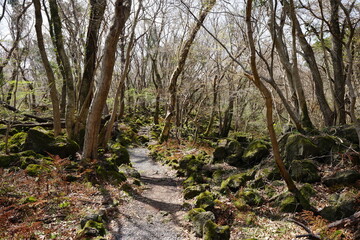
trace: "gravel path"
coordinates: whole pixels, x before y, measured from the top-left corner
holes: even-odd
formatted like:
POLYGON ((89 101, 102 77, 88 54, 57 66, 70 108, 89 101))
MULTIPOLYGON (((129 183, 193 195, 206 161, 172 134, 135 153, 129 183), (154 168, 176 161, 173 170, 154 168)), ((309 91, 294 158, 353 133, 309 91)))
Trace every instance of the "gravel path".
POLYGON ((135 193, 129 200, 120 206, 119 213, 120 221, 112 223, 112 233, 113 239, 132 240, 169 240, 192 239, 197 239, 185 229, 185 225, 184 216, 185 212, 182 208, 183 201, 182 192, 182 188, 178 179, 174 171, 153 161, 148 155, 148 150, 144 148, 129 149, 130 157, 133 167, 137 169, 141 175, 141 180, 144 184, 143 189, 140 193, 135 193))

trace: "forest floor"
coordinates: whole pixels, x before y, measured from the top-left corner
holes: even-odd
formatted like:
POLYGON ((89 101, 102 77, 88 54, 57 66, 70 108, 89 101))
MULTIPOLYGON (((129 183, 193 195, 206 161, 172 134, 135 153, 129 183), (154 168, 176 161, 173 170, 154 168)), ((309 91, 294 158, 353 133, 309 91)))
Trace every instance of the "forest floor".
POLYGON ((187 224, 184 217, 187 210, 183 208, 182 186, 180 181, 176 176, 175 171, 166 166, 161 165, 153 161, 148 155, 148 150, 144 148, 129 148, 130 158, 133 166, 141 175, 142 186, 137 191, 131 191, 124 203, 119 206, 119 218, 112 220, 109 226, 113 239, 134 240, 151 240, 160 239, 164 240, 189 239, 196 239, 187 229, 187 224))

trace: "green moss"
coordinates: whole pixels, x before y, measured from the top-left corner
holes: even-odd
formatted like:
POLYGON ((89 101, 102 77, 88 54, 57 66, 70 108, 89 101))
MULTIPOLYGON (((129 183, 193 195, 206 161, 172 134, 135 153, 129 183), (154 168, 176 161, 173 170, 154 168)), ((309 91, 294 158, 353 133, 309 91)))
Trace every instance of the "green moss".
POLYGON ((269 144, 262 140, 256 140, 252 142, 249 145, 245 150, 242 157, 246 164, 247 163, 249 165, 253 165, 258 163, 269 154, 269 148, 270 148, 269 144))
POLYGON ((245 210, 250 206, 248 206, 243 198, 239 198, 234 201, 233 202, 234 206, 239 210, 241 211, 245 210))
POLYGON ((294 160, 303 159, 307 158, 311 156, 318 156, 319 152, 321 152, 321 150, 307 137, 301 134, 293 134, 288 136, 284 151, 285 159, 289 162, 293 161, 294 160))
POLYGON ((130 157, 128 152, 126 148, 119 143, 114 143, 116 144, 111 145, 111 152, 113 153, 111 157, 107 159, 116 165, 119 166, 122 164, 130 164, 130 157))
POLYGON ((179 165, 178 173, 181 175, 189 176, 193 174, 198 174, 204 164, 204 162, 200 160, 200 159, 193 155, 186 155, 180 160, 179 165))
POLYGON ((211 192, 207 191, 205 191, 198 195, 197 199, 196 197, 196 202, 195 204, 196 208, 202 208, 206 210, 208 210, 214 207, 215 203, 214 202, 215 198, 213 194, 211 192))
POLYGON ((208 185, 204 184, 199 184, 201 185, 188 186, 190 187, 185 188, 183 192, 184 198, 185 199, 191 199, 197 196, 206 190, 207 187, 208 189, 208 185))
POLYGON ((294 212, 301 210, 301 207, 297 200, 293 194, 289 192, 288 192, 281 194, 277 199, 277 204, 279 205, 280 211, 285 212, 293 213, 294 212))
POLYGON ((215 216, 212 212, 208 211, 203 210, 205 209, 200 208, 196 208, 191 210, 190 210, 187 215, 187 216, 192 223, 196 236, 201 237, 202 237, 203 233, 204 225, 209 221, 213 221, 215 220, 215 216))
POLYGON ((314 189, 311 184, 307 183, 303 185, 300 189, 301 194, 308 200, 312 197, 316 195, 316 191, 314 189))
POLYGON ((22 151, 23 147, 24 147, 25 141, 27 137, 27 133, 23 132, 18 132, 20 133, 16 133, 16 134, 9 138, 8 143, 8 148, 10 152, 15 153, 22 151))
POLYGON ((187 213, 186 217, 190 220, 191 220, 197 215, 202 212, 207 212, 202 208, 194 208, 192 209, 187 213))
POLYGON ((26 167, 25 171, 28 175, 34 177, 39 176, 39 175, 49 171, 49 169, 41 165, 37 164, 30 164, 26 167))
POLYGON ((246 182, 253 179, 254 178, 253 176, 248 174, 249 173, 242 173, 234 175, 233 175, 228 178, 221 183, 221 186, 220 191, 225 193, 228 188, 232 191, 235 192, 242 186, 245 186, 246 182))
POLYGON ((106 230, 103 223, 98 222, 96 221, 90 220, 88 221, 87 221, 84 227, 80 232, 80 235, 83 236, 92 236, 90 237, 99 236, 105 236, 106 232, 106 230))
POLYGON ((251 206, 257 206, 262 204, 263 203, 263 199, 259 193, 256 190, 252 189, 246 189, 239 191, 237 194, 237 196, 244 199, 246 203, 247 204, 251 206))
POLYGON ((104 167, 106 166, 98 166, 96 170, 96 174, 98 178, 112 183, 118 184, 127 180, 126 176, 124 174, 124 173, 119 172, 116 170, 104 167))
POLYGON ((299 182, 303 182, 310 183, 319 182, 321 179, 319 175, 317 167, 313 161, 311 160, 305 159, 307 160, 294 160, 291 164, 290 171, 291 169, 291 175, 293 179, 299 182))
POLYGON ((24 198, 19 201, 23 204, 36 202, 37 200, 37 198, 33 196, 29 196, 29 197, 24 198))
POLYGON ((220 226, 215 223, 212 221, 207 221, 204 226, 203 240, 226 240, 230 239, 230 227, 228 226, 220 226))

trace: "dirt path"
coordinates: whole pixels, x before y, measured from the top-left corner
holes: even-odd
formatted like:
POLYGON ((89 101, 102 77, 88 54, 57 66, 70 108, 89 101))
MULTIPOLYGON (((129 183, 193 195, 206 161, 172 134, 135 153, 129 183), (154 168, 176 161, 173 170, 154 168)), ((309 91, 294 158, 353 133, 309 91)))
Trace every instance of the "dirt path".
POLYGON ((113 231, 112 232, 113 239, 132 240, 160 240, 195 239, 184 227, 184 216, 185 212, 182 208, 183 201, 182 190, 179 180, 177 179, 174 171, 153 161, 148 155, 148 150, 144 148, 134 148, 129 150, 132 165, 141 173, 141 180, 144 184, 140 193, 136 193, 120 206, 119 213, 120 221, 112 224, 113 231))

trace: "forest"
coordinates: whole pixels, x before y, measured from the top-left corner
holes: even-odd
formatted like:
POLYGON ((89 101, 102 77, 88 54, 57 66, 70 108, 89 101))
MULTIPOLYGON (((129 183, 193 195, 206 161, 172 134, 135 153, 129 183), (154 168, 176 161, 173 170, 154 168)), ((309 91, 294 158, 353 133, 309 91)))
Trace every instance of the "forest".
POLYGON ((0 239, 122 239, 127 240, 164 239, 223 240, 302 239, 351 240, 360 238, 360 78, 360 0, 89 0, 0 0, 0 239))

